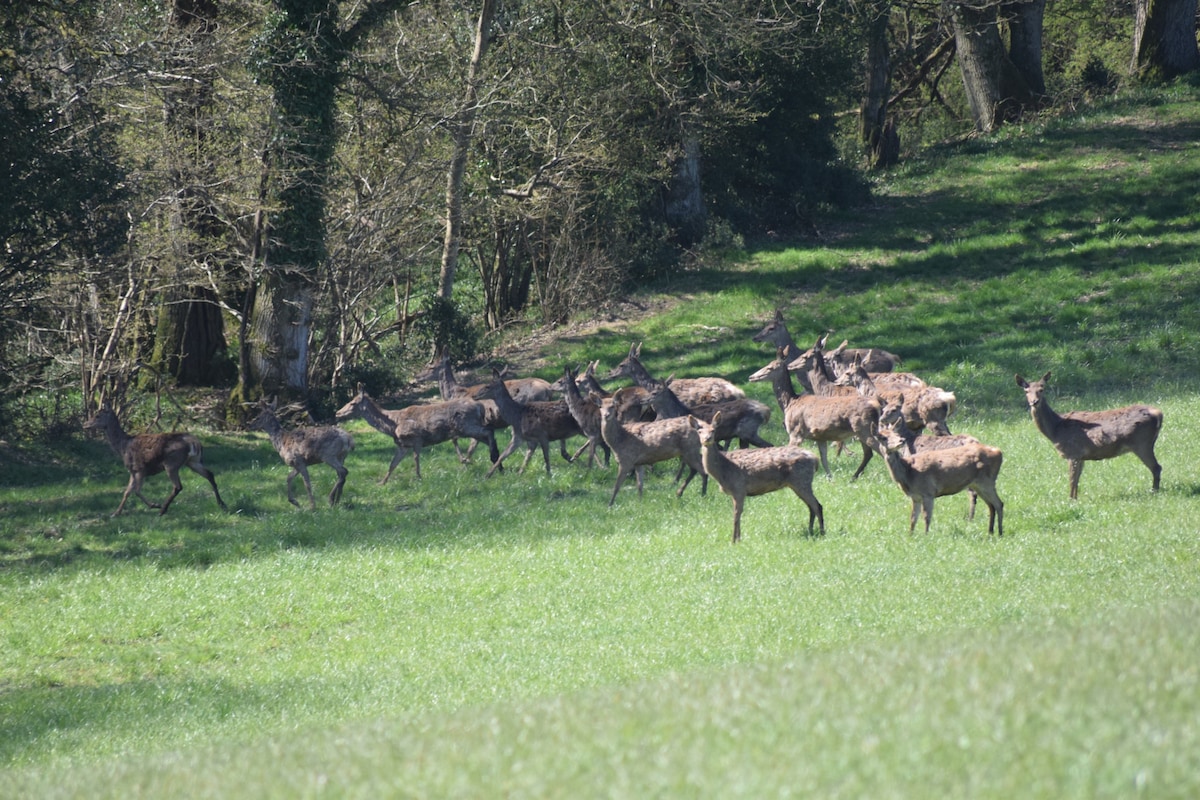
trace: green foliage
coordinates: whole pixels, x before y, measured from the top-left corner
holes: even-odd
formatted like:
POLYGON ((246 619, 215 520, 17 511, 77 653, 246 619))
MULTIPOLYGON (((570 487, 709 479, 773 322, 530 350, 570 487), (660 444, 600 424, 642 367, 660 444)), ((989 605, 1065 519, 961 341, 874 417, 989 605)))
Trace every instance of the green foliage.
POLYGON ((412 336, 413 342, 417 349, 433 353, 448 349, 452 362, 459 363, 473 359, 477 352, 479 333, 472 320, 455 301, 432 295, 425 302, 424 313, 414 322, 412 336))

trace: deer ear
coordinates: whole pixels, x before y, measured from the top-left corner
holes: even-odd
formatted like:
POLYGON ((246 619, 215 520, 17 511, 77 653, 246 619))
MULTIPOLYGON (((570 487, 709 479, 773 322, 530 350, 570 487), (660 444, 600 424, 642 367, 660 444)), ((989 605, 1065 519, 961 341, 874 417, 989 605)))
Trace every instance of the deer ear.
POLYGON ((1018 386, 1022 388, 1027 388, 1028 384, 1026 380, 1019 374, 1015 374, 1015 381, 1018 386))
POLYGON ((714 415, 710 423, 714 428, 717 426, 722 416, 722 412, 718 411, 714 415))
POLYGON ((1044 382, 1048 380, 1051 376, 1051 372, 1047 371, 1043 376, 1041 379, 1044 382))
POLYGON ((783 322, 783 314, 781 309, 776 309, 775 312, 774 319, 779 322, 783 322))

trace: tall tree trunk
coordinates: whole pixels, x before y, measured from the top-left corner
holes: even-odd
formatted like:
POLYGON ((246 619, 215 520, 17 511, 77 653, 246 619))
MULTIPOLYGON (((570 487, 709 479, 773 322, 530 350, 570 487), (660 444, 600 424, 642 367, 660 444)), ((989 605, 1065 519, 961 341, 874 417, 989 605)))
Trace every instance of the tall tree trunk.
POLYGON ((478 90, 483 61, 490 43, 492 24, 498 0, 484 0, 476 26, 474 48, 468 68, 464 96, 452 129, 452 155, 447 177, 446 200, 446 221, 437 297, 449 301, 452 297, 462 239, 462 211, 465 171, 478 105, 478 90))
POLYGON ((1197 0, 1135 0, 1135 26, 1132 71, 1140 82, 1161 82, 1200 68, 1200 52, 1197 47, 1196 28, 1197 0))
POLYGON ((887 0, 874 9, 875 17, 869 21, 866 61, 865 65, 866 81, 864 96, 860 107, 859 128, 860 140, 864 146, 870 166, 874 169, 885 167, 895 163, 899 157, 899 138, 894 125, 888 118, 888 103, 890 91, 891 67, 888 40, 888 29, 890 21, 891 1, 887 0))
POLYGON ((1033 105, 1033 96, 1021 75, 1007 55, 1000 33, 999 5, 994 0, 976 0, 976 2, 949 2, 944 5, 949 9, 955 35, 956 51, 969 105, 976 130, 980 132, 991 132, 1005 121, 1017 118, 1022 109, 1033 105))
POLYGON ((266 72, 272 86, 278 127, 273 164, 272 204, 277 209, 269 219, 262 280, 257 290, 249 332, 252 379, 264 392, 292 397, 304 396, 308 391, 307 360, 312 318, 312 293, 327 256, 325 243, 326 189, 335 141, 335 101, 344 51, 337 38, 338 4, 308 0, 277 0, 283 16, 279 24, 274 63, 266 72))
POLYGON ((706 225, 706 213, 701 184, 701 146, 697 135, 686 133, 684 137, 682 156, 676 161, 672 178, 667 188, 664 207, 665 220, 671 225, 680 244, 685 247, 693 246, 703 239, 706 225))
POLYGON ((1044 15, 1046 0, 1016 0, 1005 4, 1003 12, 1008 20, 1010 39, 1008 56, 1012 63, 1023 79, 1024 84, 1035 97, 1043 97, 1046 93, 1043 66, 1042 40, 1044 15))
POLYGON ((214 0, 174 0, 169 10, 169 20, 174 36, 174 51, 164 70, 167 74, 187 76, 169 88, 164 99, 164 121, 175 165, 171 173, 173 208, 170 221, 175 279, 164 290, 163 302, 159 306, 152 361, 158 372, 171 375, 181 384, 210 385, 226 377, 217 369, 216 358, 226 347, 223 318, 212 290, 190 276, 192 264, 207 261, 214 243, 220 238, 221 225, 204 192, 197 190, 202 183, 209 131, 213 121, 213 70, 206 69, 217 30, 218 7, 214 0))

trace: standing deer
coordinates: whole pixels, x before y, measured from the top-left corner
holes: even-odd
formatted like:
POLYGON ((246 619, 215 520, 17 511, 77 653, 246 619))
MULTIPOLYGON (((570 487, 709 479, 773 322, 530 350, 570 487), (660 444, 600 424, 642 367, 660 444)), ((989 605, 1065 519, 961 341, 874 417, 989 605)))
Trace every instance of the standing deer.
POLYGON ((821 463, 827 477, 832 477, 828 464, 827 451, 829 442, 843 442, 855 437, 862 443, 863 458, 853 476, 856 480, 865 469, 877 445, 875 435, 879 419, 880 406, 860 396, 836 397, 822 397, 809 393, 797 395, 791 380, 785 348, 779 348, 775 360, 749 377, 752 382, 771 381, 778 402, 784 415, 785 428, 789 434, 789 443, 797 447, 806 439, 816 442, 819 451, 821 463))
POLYGON ((535 401, 521 404, 512 395, 498 370, 493 369, 493 379, 479 395, 479 399, 489 399, 495 402, 501 415, 513 429, 513 438, 508 446, 499 456, 485 477, 490 477, 501 466, 503 461, 523 443, 527 445, 527 453, 519 473, 523 474, 533 455, 535 447, 540 447, 543 454, 547 475, 551 474, 549 447, 550 441, 558 441, 563 457, 568 461, 573 460, 565 448, 565 439, 583 434, 565 401, 535 401))
POLYGON ((283 462, 291 468, 287 481, 288 502, 299 508, 294 492, 294 480, 298 474, 303 480, 312 510, 317 509, 307 466, 325 462, 337 473, 337 480, 328 497, 330 506, 335 506, 340 499, 348 473, 343 462, 354 446, 353 437, 337 426, 320 426, 290 430, 284 429, 277 415, 277 404, 273 401, 264 401, 257 417, 248 424, 248 429, 264 431, 283 462))
POLYGON ((148 507, 160 509, 160 516, 166 514, 171 503, 182 489, 179 471, 184 465, 205 478, 210 484, 219 507, 223 510, 228 510, 219 493, 214 475, 202 462, 202 445, 196 437, 186 432, 168 433, 148 433, 129 435, 123 430, 116 414, 109 406, 105 405, 83 424, 85 430, 102 430, 109 445, 120 458, 130 474, 130 479, 118 506, 111 516, 115 517, 121 514, 131 493, 136 494, 148 507), (172 485, 172 491, 161 505, 147 500, 141 490, 145 477, 165 471, 172 485))
POLYGON ((384 477, 379 482, 380 486, 386 484, 394 470, 409 452, 413 453, 416 477, 420 479, 420 455, 421 448, 445 442, 457 437, 474 439, 488 443, 490 448, 495 451, 494 432, 484 424, 484 410, 481 403, 463 398, 410 406, 397 410, 385 410, 367 393, 362 383, 358 383, 356 395, 334 415, 340 421, 360 416, 372 427, 392 437, 397 449, 384 477))
POLYGON ((995 483, 1002 465, 1003 457, 1001 450, 981 444, 969 444, 953 448, 920 452, 910 456, 905 438, 889 427, 880 428, 880 435, 886 438, 884 458, 892 478, 912 501, 910 533, 914 532, 919 513, 924 510, 925 532, 929 531, 935 497, 955 494, 969 488, 978 493, 989 507, 989 534, 995 532, 1003 536, 1003 503, 996 492, 995 483))
MULTIPOLYGON (((887 351, 876 348, 846 348, 847 342, 844 342, 830 355, 835 362, 850 364, 857 356, 867 364, 868 369, 875 372, 891 372, 901 363, 900 357, 887 351)), ((796 359, 802 352, 795 343, 786 325, 781 310, 777 309, 772 320, 751 338, 755 342, 771 344, 786 351, 785 355, 789 361, 796 359)))
POLYGON ((916 432, 927 428, 939 437, 951 436, 946 419, 956 410, 957 400, 953 393, 935 386, 879 388, 874 380, 862 366, 861 362, 857 361, 837 379, 837 383, 852 386, 865 397, 876 397, 884 406, 895 404, 901 408, 907 426, 916 432))
POLYGON ((815 520, 820 522, 820 534, 825 535, 823 508, 813 493, 812 484, 818 459, 812 453, 794 446, 771 447, 724 452, 718 447, 717 432, 724 412, 717 412, 710 424, 691 416, 688 417, 689 424, 697 433, 700 442, 705 472, 716 480, 722 492, 730 496, 734 505, 733 543, 737 543, 741 537, 740 523, 747 496, 756 496, 790 487, 806 504, 810 510, 809 535, 813 535, 815 520))
POLYGON ((1163 411, 1150 406, 1138 404, 1105 411, 1075 411, 1060 415, 1054 412, 1045 397, 1046 383, 1052 373, 1048 372, 1039 380, 1030 383, 1018 374, 1015 382, 1024 390, 1033 421, 1040 432, 1050 440, 1060 455, 1068 461, 1070 499, 1077 499, 1079 479, 1085 462, 1109 459, 1127 453, 1134 453, 1146 466, 1153 476, 1152 491, 1160 489, 1161 467, 1154 454, 1154 447, 1163 423, 1163 411))

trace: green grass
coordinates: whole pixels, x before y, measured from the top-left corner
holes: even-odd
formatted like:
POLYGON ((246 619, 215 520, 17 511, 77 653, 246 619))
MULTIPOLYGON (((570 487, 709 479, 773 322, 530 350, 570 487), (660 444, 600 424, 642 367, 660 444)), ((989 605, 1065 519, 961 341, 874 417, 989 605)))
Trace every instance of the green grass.
MULTIPOLYGON (((309 513, 286 504, 283 467, 262 436, 205 433, 206 456, 234 513, 220 513, 203 480, 192 474, 166 518, 137 505, 112 521, 126 474, 99 441, 10 447, 0 476, 0 796, 566 796, 1191 797, 1200 793, 1200 625, 1200 469, 1191 453, 1200 431, 1198 368, 1200 96, 1184 84, 1145 99, 938 152, 882 178, 875 208, 831 221, 820 242, 765 248, 644 290, 638 300, 663 312, 546 345, 546 364, 616 363, 636 339, 652 372, 744 378, 771 357, 749 338, 779 306, 802 344, 831 327, 855 344, 882 344, 961 400, 952 425, 1004 450, 1005 537, 988 537, 985 517, 966 521, 964 496, 938 499, 931 533, 907 534, 909 505, 876 459, 857 483, 849 482, 858 458, 843 455, 814 487, 826 510, 827 537, 807 537, 804 504, 782 492, 749 500, 740 545, 731 547, 732 504, 715 490, 675 497, 665 468, 606 508, 613 473, 563 464, 484 479, 484 459, 462 468, 447 447, 428 451, 417 483, 409 460, 380 488, 392 444, 360 423, 342 507, 309 513), (1151 495, 1149 472, 1132 456, 1086 466, 1078 503, 1067 500, 1066 465, 1032 426, 1012 374, 1050 371, 1058 409, 1150 402, 1165 410, 1163 491, 1151 495)), ((313 468, 317 493, 329 492, 332 471, 313 468)), ((149 480, 149 495, 166 493, 162 476, 149 480)), ((766 436, 784 440, 778 413, 766 436)))

